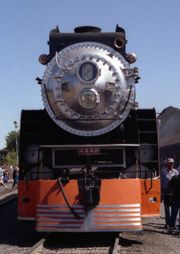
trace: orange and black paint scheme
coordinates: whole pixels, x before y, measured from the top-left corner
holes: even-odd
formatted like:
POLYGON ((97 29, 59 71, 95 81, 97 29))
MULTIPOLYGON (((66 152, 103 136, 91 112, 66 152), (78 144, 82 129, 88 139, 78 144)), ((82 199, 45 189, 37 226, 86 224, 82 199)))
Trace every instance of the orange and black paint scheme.
MULTIPOLYGON (((143 229, 142 217, 159 216, 160 210, 160 189, 158 136, 155 109, 138 109, 135 105, 129 111, 123 122, 117 127, 97 136, 78 136, 58 126, 49 115, 46 109, 42 110, 22 110, 21 116, 19 149, 20 167, 20 176, 18 190, 18 220, 36 220, 36 230, 40 232, 110 232, 139 231, 143 229)), ((124 30, 119 27, 116 28, 116 33, 106 34, 100 34, 91 27, 76 29, 77 34, 70 34, 60 37, 58 28, 50 32, 50 54, 44 56, 41 60, 46 64, 54 57, 56 53, 70 44, 89 41, 96 41, 118 51, 123 57, 128 59, 125 48, 124 30)), ((65 92, 72 88, 65 83, 65 92)), ((93 84, 87 83, 84 88, 86 89, 93 84)), ((90 99, 91 94, 96 95, 93 90, 88 95, 90 99)), ((127 104, 125 102, 122 112, 126 109, 127 104)), ((38 78, 38 83, 42 85, 42 80, 38 78)), ((114 91, 108 90, 107 96, 114 91)), ((92 111, 92 107, 83 110, 92 111)), ((97 59, 95 67, 99 64, 97 59)), ((88 125, 91 120, 87 119, 88 125)), ((109 58, 113 58, 111 53, 109 58)), ((110 81, 109 85, 114 85, 110 81)))
POLYGON ((160 210, 160 187, 158 155, 158 141, 156 125, 156 115, 154 109, 132 110, 130 117, 125 120, 123 132, 118 129, 113 131, 109 134, 92 140, 90 144, 70 135, 59 129, 52 121, 44 110, 34 111, 23 111, 21 121, 21 156, 18 207, 18 218, 22 220, 36 220, 36 231, 63 232, 112 232, 133 231, 142 230, 142 217, 159 216, 160 210), (29 146, 26 148, 27 141, 33 143, 38 141, 38 145, 29 146), (123 134, 123 142, 116 137, 122 137, 123 134), (29 125, 29 119, 33 120, 29 125), (138 127, 132 129, 132 125, 138 127))

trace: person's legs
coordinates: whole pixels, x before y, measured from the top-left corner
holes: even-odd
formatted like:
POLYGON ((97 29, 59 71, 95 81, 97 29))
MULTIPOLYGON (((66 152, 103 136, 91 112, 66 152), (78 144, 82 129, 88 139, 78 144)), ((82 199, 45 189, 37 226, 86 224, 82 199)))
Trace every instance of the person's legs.
POLYGON ((170 208, 169 203, 168 205, 165 201, 164 203, 164 205, 165 217, 166 225, 169 226, 170 224, 170 208))
POLYGON ((14 188, 15 184, 15 179, 13 182, 12 188, 14 188))
POLYGON ((176 225, 176 220, 179 208, 179 206, 177 203, 173 204, 172 209, 172 210, 170 218, 170 226, 174 228, 176 225))

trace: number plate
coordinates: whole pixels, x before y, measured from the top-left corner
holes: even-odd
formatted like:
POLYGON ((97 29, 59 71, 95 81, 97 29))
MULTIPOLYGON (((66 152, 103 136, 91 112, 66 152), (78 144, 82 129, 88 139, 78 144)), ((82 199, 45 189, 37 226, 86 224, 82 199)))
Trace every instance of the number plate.
POLYGON ((97 147, 82 147, 78 149, 78 154, 81 155, 100 155, 100 149, 97 147))

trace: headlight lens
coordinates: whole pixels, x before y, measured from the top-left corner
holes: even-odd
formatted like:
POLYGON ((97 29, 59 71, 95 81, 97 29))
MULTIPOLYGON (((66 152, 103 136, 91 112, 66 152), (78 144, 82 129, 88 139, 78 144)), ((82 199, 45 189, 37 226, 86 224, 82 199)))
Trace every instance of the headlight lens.
POLYGON ((85 89, 81 92, 80 96, 79 101, 82 107, 86 109, 90 109, 94 108, 99 101, 99 94, 93 89, 85 89))
POLYGON ((86 61, 88 62, 83 62, 80 66, 78 72, 79 76, 82 81, 87 83, 92 82, 95 80, 98 74, 98 69, 96 65, 92 62, 86 61))

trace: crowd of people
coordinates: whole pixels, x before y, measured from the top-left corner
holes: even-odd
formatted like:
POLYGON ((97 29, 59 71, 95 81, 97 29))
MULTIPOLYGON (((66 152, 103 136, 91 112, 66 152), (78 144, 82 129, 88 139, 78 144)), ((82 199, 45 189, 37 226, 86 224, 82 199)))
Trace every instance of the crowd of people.
POLYGON ((0 166, 0 186, 4 187, 4 188, 8 189, 9 187, 10 182, 12 182, 12 186, 10 187, 14 188, 18 183, 19 175, 19 170, 18 166, 8 166, 4 165, 6 166, 0 166))
POLYGON ((164 203, 165 219, 166 222, 165 227, 170 233, 175 231, 177 228, 176 229, 176 224, 178 212, 179 210, 179 220, 178 227, 180 231, 180 168, 179 166, 176 170, 174 167, 174 159, 172 158, 168 158, 166 162, 166 167, 162 168, 161 173, 161 178, 160 176, 161 182, 161 191, 162 199, 164 203))

